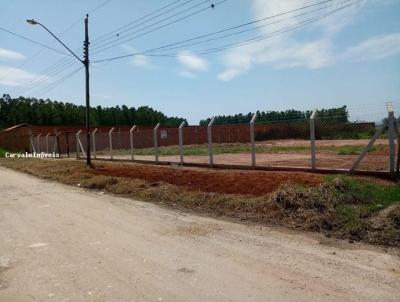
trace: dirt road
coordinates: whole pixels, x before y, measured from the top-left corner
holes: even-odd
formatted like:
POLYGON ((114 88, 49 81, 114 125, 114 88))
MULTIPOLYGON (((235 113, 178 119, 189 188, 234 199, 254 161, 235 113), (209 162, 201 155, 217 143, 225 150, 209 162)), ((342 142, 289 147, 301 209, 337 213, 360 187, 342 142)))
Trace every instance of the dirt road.
POLYGON ((365 246, 347 245, 333 241, 323 244, 317 238, 276 229, 241 225, 172 211, 150 204, 83 190, 41 180, 0 167, 0 301, 174 301, 340 301, 400 301, 400 261, 398 257, 365 246))

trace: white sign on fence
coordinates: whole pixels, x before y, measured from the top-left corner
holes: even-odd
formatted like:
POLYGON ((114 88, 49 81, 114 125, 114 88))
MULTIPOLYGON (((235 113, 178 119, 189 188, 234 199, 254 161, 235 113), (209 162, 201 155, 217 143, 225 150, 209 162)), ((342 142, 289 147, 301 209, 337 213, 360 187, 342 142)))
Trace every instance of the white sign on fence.
POLYGON ((161 129, 160 134, 161 139, 167 139, 168 135, 167 137, 167 131, 166 130, 162 130, 161 129))

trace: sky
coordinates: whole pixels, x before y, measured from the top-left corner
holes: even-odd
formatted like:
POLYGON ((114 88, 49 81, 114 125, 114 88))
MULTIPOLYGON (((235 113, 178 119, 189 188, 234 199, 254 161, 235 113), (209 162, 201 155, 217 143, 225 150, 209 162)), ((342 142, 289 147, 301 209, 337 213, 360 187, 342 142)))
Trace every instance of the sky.
POLYGON ((393 102, 395 109, 400 111, 400 0, 334 0, 330 1, 314 0, 140 0, 90 0, 86 1, 70 0, 0 0, 0 94, 8 93, 13 97, 20 96, 41 98, 85 104, 84 71, 80 62, 68 56, 66 50, 41 27, 28 24, 24 20, 33 18, 46 26, 81 57, 84 34, 84 15, 89 12, 89 27, 91 63, 90 72, 91 106, 112 106, 125 104, 129 107, 150 106, 168 115, 188 118, 189 124, 197 124, 199 120, 216 115, 292 109, 309 110, 347 105, 353 120, 379 120, 386 115, 386 102, 393 102), (204 38, 150 52, 145 51, 240 25, 244 26, 204 38), (23 36, 53 49, 49 49, 1 30, 1 28, 23 36), (136 55, 112 61, 95 62, 99 60, 136 53, 136 55), (242 25, 254 21, 251 25, 242 25))

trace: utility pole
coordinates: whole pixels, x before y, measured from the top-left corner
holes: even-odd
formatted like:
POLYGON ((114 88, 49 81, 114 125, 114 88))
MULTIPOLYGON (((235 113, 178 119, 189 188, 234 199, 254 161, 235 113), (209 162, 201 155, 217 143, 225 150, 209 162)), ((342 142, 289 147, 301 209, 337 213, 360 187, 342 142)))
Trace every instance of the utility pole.
POLYGON ((91 167, 91 158, 90 137, 91 139, 90 130, 90 103, 89 80, 89 63, 90 65, 89 56, 89 47, 90 41, 89 43, 88 24, 88 14, 86 14, 85 23, 85 30, 84 53, 84 58, 83 62, 85 67, 85 71, 86 93, 86 148, 86 159, 87 167, 91 167))
POLYGON ((87 167, 91 167, 90 138, 91 137, 90 132, 90 104, 89 81, 89 67, 90 63, 89 56, 89 46, 88 21, 89 16, 86 13, 85 22, 85 30, 84 53, 84 59, 79 58, 74 52, 55 35, 45 26, 39 22, 34 20, 35 19, 30 19, 26 20, 29 24, 34 25, 39 25, 44 29, 52 36, 66 49, 77 59, 84 65, 85 69, 86 91, 86 144, 87 142, 86 149, 86 159, 87 167))

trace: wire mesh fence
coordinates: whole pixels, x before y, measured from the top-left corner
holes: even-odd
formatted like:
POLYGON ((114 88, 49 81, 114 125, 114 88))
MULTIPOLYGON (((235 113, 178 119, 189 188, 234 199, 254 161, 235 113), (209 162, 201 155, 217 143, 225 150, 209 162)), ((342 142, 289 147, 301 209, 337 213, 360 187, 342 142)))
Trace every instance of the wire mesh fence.
POLYGON ((295 119, 293 120, 263 121, 264 120, 259 121, 260 124, 256 125, 256 153, 257 165, 261 166, 278 167, 310 167, 310 128, 308 119, 295 119))
MULTIPOLYGON (((399 122, 397 112, 393 112, 392 119, 387 111, 374 115, 374 121, 367 122, 351 121, 348 115, 328 116, 315 114, 302 118, 283 120, 269 120, 254 116, 252 122, 226 125, 215 125, 211 123, 207 126, 188 126, 183 124, 179 127, 133 127, 129 132, 129 127, 110 129, 103 128, 95 129, 91 135, 91 146, 93 159, 133 160, 177 164, 227 165, 269 167, 284 167, 343 170, 392 171, 399 156, 399 122)), ((26 139, 30 137, 30 146, 37 152, 57 152, 70 157, 84 157, 86 153, 86 133, 82 131, 76 133, 55 131, 51 133, 22 136, 26 139)))

